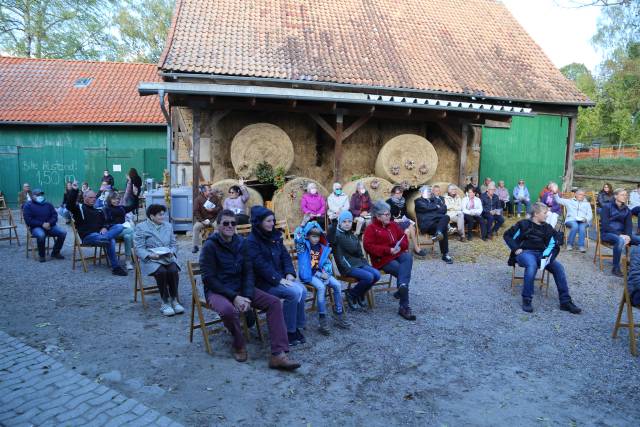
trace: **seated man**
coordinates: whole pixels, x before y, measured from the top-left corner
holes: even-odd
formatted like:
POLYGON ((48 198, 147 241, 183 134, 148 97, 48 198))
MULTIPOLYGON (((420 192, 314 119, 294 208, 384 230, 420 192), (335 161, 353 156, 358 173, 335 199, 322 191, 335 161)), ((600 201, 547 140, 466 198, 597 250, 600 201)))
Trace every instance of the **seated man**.
POLYGON ((491 178, 489 177, 485 177, 483 184, 480 187, 481 194, 484 194, 487 190, 490 183, 493 182, 491 178))
POLYGON ((66 236, 66 231, 57 225, 58 214, 52 204, 45 201, 44 192, 40 189, 34 189, 32 193, 32 201, 24 206, 23 211, 24 219, 26 224, 29 228, 32 236, 36 238, 40 263, 45 261, 45 244, 46 236, 53 236, 55 241, 51 254, 51 258, 60 259, 65 259, 60 253, 66 236))
MULTIPOLYGON (((78 233, 83 243, 92 245, 105 246, 106 250, 112 269, 113 275, 127 276, 127 272, 120 266, 116 250, 116 244, 115 239, 123 230, 123 225, 117 224, 108 229, 106 219, 104 213, 100 210, 95 208, 96 198, 96 193, 90 190, 83 194, 83 202, 80 204, 71 204, 66 207, 71 213, 75 222, 78 233)), ((71 200, 77 200, 78 184, 74 180, 72 187, 71 200)))
POLYGON ((217 229, 205 242, 199 258, 206 299, 210 307, 220 315, 225 326, 233 338, 233 357, 239 362, 245 362, 248 358, 245 341, 241 328, 239 316, 241 312, 247 312, 253 307, 266 311, 270 338, 272 355, 268 366, 273 369, 294 370, 300 367, 300 364, 288 358, 289 346, 283 312, 282 304, 279 298, 254 287, 253 261, 248 255, 246 241, 236 234, 236 219, 233 211, 223 210, 218 215, 216 221, 217 229))
POLYGON ((467 189, 467 196, 464 197, 462 201, 462 211, 464 215, 464 221, 467 228, 467 239, 472 241, 472 232, 474 225, 479 223, 482 237, 486 234, 486 220, 482 217, 483 207, 481 200, 476 195, 476 191, 472 188, 467 189))
POLYGON ((509 214, 513 212, 508 189, 506 188, 503 180, 500 180, 496 189, 496 194, 501 202, 503 211, 507 212, 509 214))
POLYGON ((222 203, 218 197, 216 191, 212 191, 211 186, 204 185, 199 188, 200 192, 193 204, 193 210, 194 220, 192 242, 193 246, 192 253, 197 253, 202 242, 202 238, 201 236, 203 228, 208 226, 212 226, 218 214, 222 209, 222 203))
POLYGON ((432 240, 439 242, 440 249, 442 256, 442 260, 448 264, 452 264, 453 260, 448 252, 448 229, 450 218, 446 215, 447 209, 445 201, 439 194, 440 190, 438 185, 433 187, 426 185, 420 189, 422 195, 415 200, 415 210, 419 231, 424 234, 428 233, 432 235, 432 240))
POLYGON ((516 185, 513 190, 513 202, 515 206, 515 212, 517 217, 520 218, 521 206, 525 206, 525 216, 528 216, 530 208, 530 196, 528 188, 527 188, 523 179, 520 179, 516 185))
POLYGON ((531 219, 524 219, 519 221, 504 233, 504 239, 511 250, 508 265, 513 266, 517 264, 525 269, 522 296, 522 309, 526 312, 533 312, 532 302, 535 278, 538 269, 542 266, 552 274, 557 287, 560 303, 560 309, 578 315, 582 310, 574 304, 570 296, 564 268, 556 259, 561 241, 561 235, 545 222, 549 209, 545 204, 538 202, 534 204, 531 219))
POLYGON ((628 269, 628 290, 630 297, 632 305, 636 307, 640 307, 640 246, 636 246, 631 249, 630 261, 628 269))
POLYGON ((623 277, 620 267, 620 259, 625 246, 630 245, 640 245, 640 236, 632 234, 632 215, 630 209, 626 206, 627 198, 627 191, 621 188, 614 190, 614 201, 610 203, 606 203, 601 207, 600 218, 601 223, 600 227, 601 237, 602 241, 613 245, 613 263, 612 274, 619 277, 623 277))
POLYGON ((484 234, 481 238, 485 241, 493 236, 493 234, 497 233, 505 220, 502 214, 502 203, 495 192, 496 190, 495 182, 490 182, 487 186, 486 192, 482 194, 481 199, 483 210, 482 215, 486 222, 486 226, 484 228, 484 234))
POLYGON ((415 321, 416 317, 409 306, 409 288, 411 277, 413 258, 408 252, 408 240, 401 227, 395 222, 391 220, 390 206, 383 201, 377 201, 372 206, 373 221, 365 230, 363 240, 364 249, 370 256, 374 268, 383 270, 396 278, 398 289, 393 296, 399 300, 399 309, 398 314, 406 320, 415 321))

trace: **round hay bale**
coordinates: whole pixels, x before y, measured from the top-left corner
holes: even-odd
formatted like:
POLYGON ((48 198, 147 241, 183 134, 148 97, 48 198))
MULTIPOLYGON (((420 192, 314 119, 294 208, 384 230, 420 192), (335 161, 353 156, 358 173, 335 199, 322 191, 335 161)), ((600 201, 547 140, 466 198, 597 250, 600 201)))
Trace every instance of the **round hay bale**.
MULTIPOLYGON (((234 179, 225 179, 212 184, 211 183, 211 187, 216 189, 222 192, 224 198, 226 198, 228 195, 229 188, 234 185, 239 185, 238 181, 234 179)), ((264 201, 262 195, 256 190, 250 187, 247 187, 250 197, 246 204, 247 208, 251 208, 252 206, 257 205, 264 206, 264 201)))
POLYGON ((438 163, 438 156, 433 146, 427 139, 415 134, 403 134, 393 138, 386 142, 379 152, 376 160, 375 169, 376 176, 382 177, 393 183, 404 184, 408 187, 421 185, 426 182, 435 174, 438 163))
POLYGON ((279 127, 269 123, 256 123, 247 126, 240 130, 235 136, 232 141, 230 150, 231 156, 231 161, 234 169, 238 176, 247 179, 256 179, 254 172, 256 167, 261 162, 266 161, 275 169, 282 166, 287 173, 291 167, 294 159, 294 150, 292 142, 288 135, 279 127))
POLYGON ((383 200, 387 200, 391 195, 391 190, 394 184, 391 183, 385 179, 376 177, 366 177, 354 181, 350 181, 343 184, 343 193, 350 197, 356 192, 356 186, 358 182, 362 182, 368 191, 372 201, 383 200))
MULTIPOLYGON (((406 198, 407 210, 407 214, 410 218, 414 220, 416 219, 415 210, 415 201, 420 195, 419 189, 417 189, 412 191, 406 198)), ((437 185, 441 188, 441 194, 443 197, 447 193, 447 189, 449 184, 448 182, 436 182, 427 184, 432 186, 437 185)), ((464 197, 464 193, 459 187, 457 192, 460 197, 464 197)))
MULTIPOLYGON (((306 190, 308 184, 312 182, 316 184, 319 192, 326 200, 329 194, 325 187, 318 182, 310 178, 298 177, 286 183, 282 189, 274 194, 273 201, 274 212, 277 220, 286 219, 291 232, 301 223, 303 216, 300 207, 300 201, 306 190)), ((324 224, 320 225, 324 228, 324 224)))

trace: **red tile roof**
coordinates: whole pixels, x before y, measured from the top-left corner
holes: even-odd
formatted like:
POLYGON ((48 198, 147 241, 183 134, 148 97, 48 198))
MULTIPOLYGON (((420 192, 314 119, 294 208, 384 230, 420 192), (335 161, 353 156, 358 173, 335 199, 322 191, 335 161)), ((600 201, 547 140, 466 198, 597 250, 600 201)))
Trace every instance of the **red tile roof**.
POLYGON ((366 85, 468 95, 477 94, 495 98, 573 104, 590 102, 572 83, 566 79, 502 4, 494 0, 184 0, 178 0, 166 47, 158 66, 165 71, 187 72, 366 85))
POLYGON ((116 123, 135 124, 162 124, 166 123, 159 107, 157 97, 140 97, 136 89, 140 81, 161 81, 154 64, 123 63, 19 58, 9 57, 0 57, 0 122, 33 123, 87 123, 110 124, 116 123), (87 87, 75 87, 75 83, 82 78, 92 78, 87 87))

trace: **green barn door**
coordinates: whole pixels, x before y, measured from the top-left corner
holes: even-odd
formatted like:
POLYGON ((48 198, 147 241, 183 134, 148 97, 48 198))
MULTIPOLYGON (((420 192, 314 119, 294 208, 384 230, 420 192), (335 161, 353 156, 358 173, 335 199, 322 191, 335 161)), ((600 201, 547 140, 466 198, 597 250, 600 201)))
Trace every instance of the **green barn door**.
POLYGON ((166 149, 144 149, 144 167, 142 171, 139 168, 138 172, 144 179, 149 178, 154 178, 156 182, 162 182, 163 176, 163 172, 166 168, 166 149))
POLYGON ((566 148, 568 133, 568 118, 548 115, 539 115, 534 117, 513 117, 511 129, 497 128, 483 128, 482 138, 479 182, 483 181, 486 176, 491 177, 496 183, 502 179, 511 193, 519 178, 524 178, 531 195, 532 201, 536 199, 540 190, 551 180, 561 184, 564 175, 566 148))
POLYGON ((18 147, 19 167, 19 180, 23 183, 29 183, 32 189, 38 188, 43 189, 48 200, 56 206, 61 203, 65 184, 65 173, 63 157, 63 150, 56 146, 28 147, 22 146, 18 147))
POLYGON ((13 208, 17 207, 17 202, 18 194, 21 189, 22 184, 19 180, 18 165, 18 151, 16 146, 0 146, 0 175, 0 192, 2 192, 9 207, 13 208))
POLYGON ((88 182, 91 189, 98 191, 102 180, 103 172, 106 168, 106 148, 84 148, 84 181, 88 182))

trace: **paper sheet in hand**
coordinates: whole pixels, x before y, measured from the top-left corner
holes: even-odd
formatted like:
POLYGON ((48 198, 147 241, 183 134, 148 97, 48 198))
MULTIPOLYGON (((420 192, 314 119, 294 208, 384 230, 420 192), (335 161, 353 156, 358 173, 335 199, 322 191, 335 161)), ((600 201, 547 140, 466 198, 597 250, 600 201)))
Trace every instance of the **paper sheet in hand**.
POLYGON ((156 247, 158 248, 154 248, 150 249, 150 251, 158 255, 165 255, 170 253, 171 252, 170 248, 166 247, 156 247))
POLYGON ((213 209, 217 206, 215 204, 208 200, 203 204, 203 205, 205 209, 213 209))
POLYGON ((401 244, 403 240, 406 236, 406 234, 403 234, 403 235, 399 241, 395 244, 394 249, 399 249, 401 244))
POLYGON ((540 259, 540 265, 539 269, 542 270, 544 270, 549 263, 550 261, 550 257, 545 257, 540 259))

